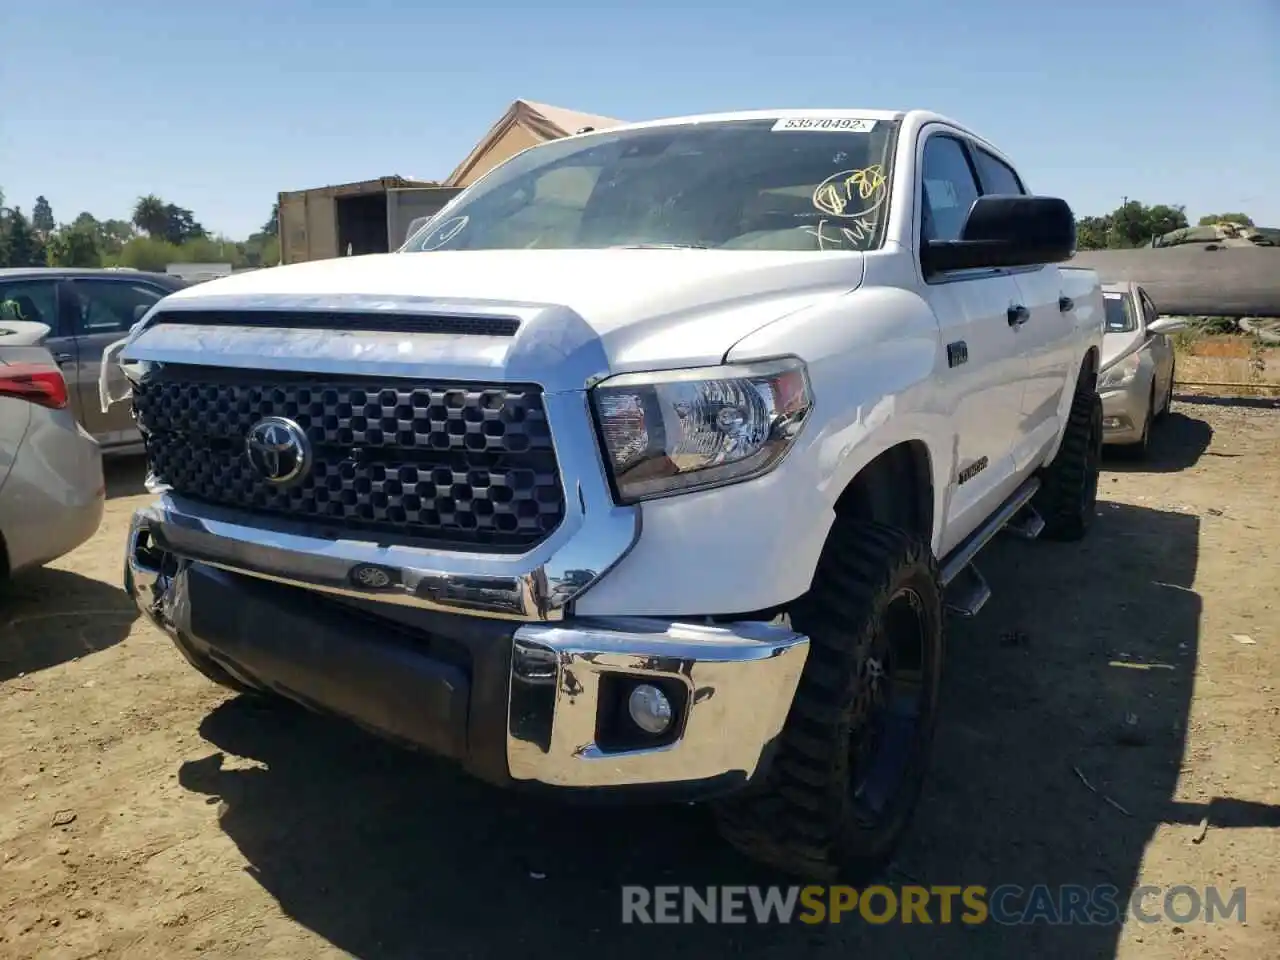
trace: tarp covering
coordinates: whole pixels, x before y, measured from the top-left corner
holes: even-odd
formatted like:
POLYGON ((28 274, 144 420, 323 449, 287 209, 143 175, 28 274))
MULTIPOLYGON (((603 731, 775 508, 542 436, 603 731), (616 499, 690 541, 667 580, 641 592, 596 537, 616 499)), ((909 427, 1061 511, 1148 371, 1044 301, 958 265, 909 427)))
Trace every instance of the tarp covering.
POLYGON ((1160 314, 1202 316, 1267 317, 1280 316, 1280 248, 1264 246, 1230 247, 1187 244, 1168 248, 1094 251, 1079 251, 1069 263, 1073 266, 1091 267, 1098 272, 1103 282, 1133 281, 1145 287, 1160 314))
POLYGON ((504 160, 527 147, 580 132, 583 128, 606 129, 621 125, 624 121, 517 98, 444 183, 450 186, 466 186, 504 160))

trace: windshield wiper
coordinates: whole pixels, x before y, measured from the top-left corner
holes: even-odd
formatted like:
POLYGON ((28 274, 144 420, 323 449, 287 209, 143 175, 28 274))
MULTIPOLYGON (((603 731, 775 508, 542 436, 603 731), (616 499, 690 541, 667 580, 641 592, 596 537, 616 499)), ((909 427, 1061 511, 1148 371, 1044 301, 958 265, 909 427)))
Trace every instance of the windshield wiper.
POLYGON ((680 243, 636 243, 632 244, 621 244, 612 246, 608 249, 710 249, 707 245, 702 244, 680 243))

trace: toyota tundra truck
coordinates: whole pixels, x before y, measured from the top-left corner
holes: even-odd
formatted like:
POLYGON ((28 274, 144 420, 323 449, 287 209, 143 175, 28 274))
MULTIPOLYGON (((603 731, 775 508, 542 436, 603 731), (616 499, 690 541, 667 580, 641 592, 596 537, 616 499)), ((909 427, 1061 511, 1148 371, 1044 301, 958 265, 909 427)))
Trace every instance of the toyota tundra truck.
POLYGON ((647 122, 569 137, 522 151, 461 193, 396 251, 257 271, 180 290, 154 305, 116 351, 146 448, 152 503, 134 514, 123 559, 125 588, 198 672, 230 689, 340 715, 390 740, 452 759, 491 783, 582 796, 615 795, 710 801, 723 834, 748 855, 800 876, 851 877, 879 869, 904 831, 922 788, 938 709, 947 613, 973 616, 991 593, 974 560, 996 533, 1064 541, 1084 537, 1094 517, 1103 422, 1096 384, 1104 311, 1097 275, 1071 266, 1076 226, 1066 201, 1032 194, 1009 158, 969 128, 928 111, 827 110, 719 114, 647 122))

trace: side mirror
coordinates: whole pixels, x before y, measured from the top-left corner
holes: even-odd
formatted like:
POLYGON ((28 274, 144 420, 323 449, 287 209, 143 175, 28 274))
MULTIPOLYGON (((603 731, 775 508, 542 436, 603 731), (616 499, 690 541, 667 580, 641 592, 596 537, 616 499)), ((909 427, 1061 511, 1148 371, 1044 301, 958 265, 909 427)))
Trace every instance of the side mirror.
POLYGON ((1192 321, 1187 317, 1165 316, 1157 319, 1146 324, 1147 333, 1153 335, 1174 333, 1186 329, 1192 321))
POLYGON ((1063 262, 1071 258, 1075 250, 1076 236, 1075 217, 1065 200, 1047 197, 989 195, 978 198, 968 213, 960 238, 954 241, 929 241, 923 251, 924 268, 929 274, 966 269, 1017 267, 1063 262))

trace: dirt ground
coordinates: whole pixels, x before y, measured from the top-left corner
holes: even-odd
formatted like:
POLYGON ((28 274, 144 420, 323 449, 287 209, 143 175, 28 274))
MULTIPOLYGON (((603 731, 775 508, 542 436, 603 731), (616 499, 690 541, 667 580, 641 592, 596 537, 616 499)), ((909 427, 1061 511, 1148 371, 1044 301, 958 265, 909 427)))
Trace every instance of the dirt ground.
POLYGON ((1159 430, 1151 463, 1108 462, 1094 535, 1076 546, 999 540, 980 564, 996 594, 978 619, 952 623, 943 718, 929 790, 890 880, 931 884, 1114 884, 1126 895, 1140 884, 1247 887, 1246 921, 1074 926, 870 926, 855 919, 836 926, 621 926, 619 884, 775 883, 717 842, 703 807, 573 808, 515 797, 466 779, 446 764, 402 753, 336 723, 291 710, 257 707, 219 691, 191 670, 162 636, 137 618, 119 588, 122 543, 131 510, 145 501, 136 462, 113 468, 107 517, 95 540, 57 563, 9 586, 0 606, 0 958, 329 957, 671 956, 980 958, 1280 957, 1280 509, 1280 404, 1181 402, 1159 430))

